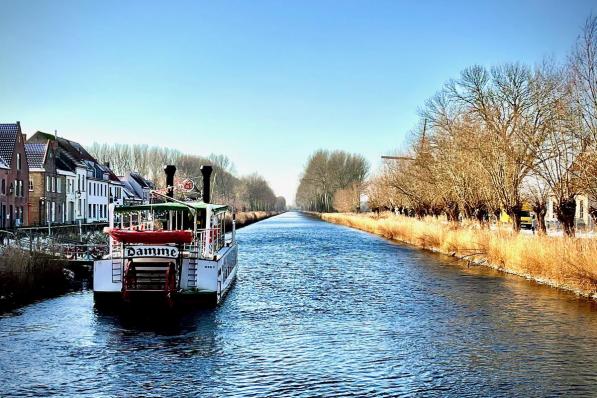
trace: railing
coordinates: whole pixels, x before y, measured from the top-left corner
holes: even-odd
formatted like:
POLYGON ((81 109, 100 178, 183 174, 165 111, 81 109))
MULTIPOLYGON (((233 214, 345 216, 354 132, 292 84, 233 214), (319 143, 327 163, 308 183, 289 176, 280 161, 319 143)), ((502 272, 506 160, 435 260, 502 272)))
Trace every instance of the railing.
POLYGON ((194 242, 191 244, 185 245, 184 250, 188 252, 188 256, 192 258, 206 258, 210 259, 217 255, 220 249, 226 245, 225 235, 220 228, 213 228, 211 229, 204 229, 197 232, 194 242))
POLYGON ((108 245, 98 244, 59 244, 47 249, 47 252, 64 258, 68 260, 77 261, 89 261, 101 259, 108 254, 109 250, 108 245))

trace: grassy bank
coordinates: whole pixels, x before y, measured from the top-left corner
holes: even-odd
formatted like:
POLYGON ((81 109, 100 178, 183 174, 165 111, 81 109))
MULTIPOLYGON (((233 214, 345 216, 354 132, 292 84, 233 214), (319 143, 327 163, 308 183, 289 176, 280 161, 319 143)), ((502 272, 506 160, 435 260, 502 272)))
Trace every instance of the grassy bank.
POLYGON ((65 263, 58 261, 47 255, 37 254, 33 256, 16 249, 5 249, 0 258, 0 311, 4 311, 40 298, 51 297, 68 291, 71 286, 70 282, 64 271, 65 263))
MULTIPOLYGON (((250 212, 238 212, 236 215, 236 228, 240 228, 265 219, 272 217, 276 215, 281 214, 281 212, 265 211, 252 211, 250 212)), ((227 231, 231 226, 231 218, 229 216, 226 223, 227 231)))
POLYGON ((462 258, 476 264, 481 264, 547 284, 575 292, 582 295, 597 298, 597 240, 591 239, 538 236, 515 234, 509 231, 483 229, 477 224, 460 225, 450 224, 431 218, 420 220, 393 214, 384 214, 377 216, 370 214, 337 214, 332 213, 319 215, 323 220, 344 225, 377 234, 390 239, 410 244, 422 248, 462 258))

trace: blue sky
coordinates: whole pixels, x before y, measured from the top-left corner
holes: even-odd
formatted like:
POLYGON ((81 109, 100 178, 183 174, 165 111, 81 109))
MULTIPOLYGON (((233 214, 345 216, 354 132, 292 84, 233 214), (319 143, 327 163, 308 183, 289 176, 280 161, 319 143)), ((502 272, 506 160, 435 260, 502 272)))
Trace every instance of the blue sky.
POLYGON ((379 156, 401 146, 417 119, 417 109, 447 81, 468 66, 518 61, 533 64, 547 56, 564 59, 589 14, 597 12, 597 6, 592 1, 326 1, 108 1, 0 1, 0 122, 20 121, 26 133, 58 130, 59 135, 88 144, 95 142, 143 143, 173 147, 194 154, 224 153, 233 160, 238 174, 261 173, 277 192, 292 201, 300 173, 309 154, 318 148, 341 149, 364 154, 375 168, 379 163, 379 156))

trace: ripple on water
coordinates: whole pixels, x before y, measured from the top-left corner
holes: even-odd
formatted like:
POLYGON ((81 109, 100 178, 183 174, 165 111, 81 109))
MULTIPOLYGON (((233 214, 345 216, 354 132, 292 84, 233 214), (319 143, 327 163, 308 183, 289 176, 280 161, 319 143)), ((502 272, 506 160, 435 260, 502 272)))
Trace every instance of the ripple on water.
POLYGON ((592 395, 597 381, 597 366, 592 358, 597 346, 597 315, 594 304, 565 293, 483 269, 463 267, 453 260, 388 242, 373 235, 330 224, 295 213, 287 213, 237 231, 240 244, 238 280, 222 306, 214 310, 201 310, 165 316, 151 312, 140 314, 96 312, 90 292, 77 293, 33 304, 14 314, 0 318, 0 395, 119 396, 139 395, 148 396, 181 395, 216 396, 515 396, 592 395))

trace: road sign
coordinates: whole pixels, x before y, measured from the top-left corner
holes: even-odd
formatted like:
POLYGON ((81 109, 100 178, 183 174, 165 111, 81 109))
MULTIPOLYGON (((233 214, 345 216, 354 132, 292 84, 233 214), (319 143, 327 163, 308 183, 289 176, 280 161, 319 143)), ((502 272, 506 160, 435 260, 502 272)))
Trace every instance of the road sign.
POLYGON ((186 179, 182 182, 181 187, 182 185, 182 190, 189 192, 193 190, 194 188, 194 182, 190 179, 186 179))

